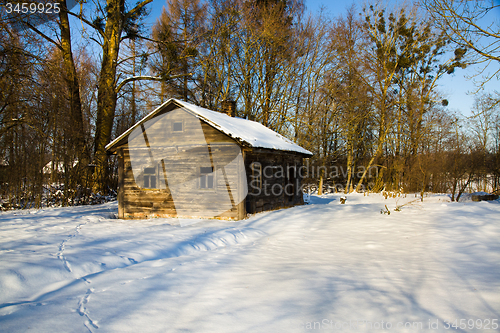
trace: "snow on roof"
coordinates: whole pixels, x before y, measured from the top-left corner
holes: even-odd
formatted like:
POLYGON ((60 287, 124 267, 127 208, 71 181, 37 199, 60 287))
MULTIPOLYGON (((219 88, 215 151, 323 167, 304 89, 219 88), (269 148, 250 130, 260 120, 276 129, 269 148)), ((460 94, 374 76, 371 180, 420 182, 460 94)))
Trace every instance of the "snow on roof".
POLYGON ((292 141, 257 122, 241 118, 231 117, 223 113, 213 111, 182 101, 175 99, 170 99, 153 111, 105 147, 108 150, 132 132, 136 127, 150 119, 167 105, 173 102, 183 107, 186 111, 243 144, 256 148, 262 148, 296 152, 307 155, 312 156, 311 152, 299 146, 292 141))

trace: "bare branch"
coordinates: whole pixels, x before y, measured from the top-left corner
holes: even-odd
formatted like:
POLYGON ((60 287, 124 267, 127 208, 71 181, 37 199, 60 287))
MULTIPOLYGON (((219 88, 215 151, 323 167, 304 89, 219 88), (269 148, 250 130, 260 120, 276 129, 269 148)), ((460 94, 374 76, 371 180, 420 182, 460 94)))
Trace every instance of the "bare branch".
POLYGON ((128 83, 136 81, 166 81, 182 77, 188 76, 192 76, 193 74, 194 73, 190 73, 186 74, 182 74, 171 76, 166 78, 162 77, 148 76, 136 76, 130 77, 124 80, 117 86, 116 91, 117 93, 128 83))
POLYGON ((104 31, 97 26, 95 25, 91 22, 83 17, 83 14, 77 14, 73 13, 70 11, 67 13, 79 19, 97 31, 100 35, 104 37, 105 36, 104 31))

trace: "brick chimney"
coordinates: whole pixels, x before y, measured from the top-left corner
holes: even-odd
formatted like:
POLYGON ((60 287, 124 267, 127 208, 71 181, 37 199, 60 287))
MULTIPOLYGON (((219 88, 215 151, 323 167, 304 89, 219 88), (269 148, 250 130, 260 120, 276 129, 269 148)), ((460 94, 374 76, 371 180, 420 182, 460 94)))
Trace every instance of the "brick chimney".
POLYGON ((226 114, 231 117, 235 117, 236 115, 236 101, 228 100, 224 100, 221 104, 221 112, 226 114))

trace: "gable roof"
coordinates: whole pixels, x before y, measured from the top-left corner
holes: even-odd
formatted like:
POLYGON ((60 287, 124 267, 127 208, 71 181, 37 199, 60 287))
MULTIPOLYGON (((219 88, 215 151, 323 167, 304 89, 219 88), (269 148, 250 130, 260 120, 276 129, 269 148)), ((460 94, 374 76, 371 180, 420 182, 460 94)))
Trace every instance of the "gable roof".
POLYGON ((168 105, 173 103, 180 107, 187 112, 203 121, 227 135, 243 145, 255 148, 261 148, 295 152, 310 156, 314 155, 311 152, 299 146, 290 140, 257 122, 245 119, 232 117, 222 113, 210 110, 182 101, 175 99, 170 99, 164 103, 153 111, 106 146, 105 149, 110 150, 129 135, 133 130, 145 122, 151 119, 168 105))

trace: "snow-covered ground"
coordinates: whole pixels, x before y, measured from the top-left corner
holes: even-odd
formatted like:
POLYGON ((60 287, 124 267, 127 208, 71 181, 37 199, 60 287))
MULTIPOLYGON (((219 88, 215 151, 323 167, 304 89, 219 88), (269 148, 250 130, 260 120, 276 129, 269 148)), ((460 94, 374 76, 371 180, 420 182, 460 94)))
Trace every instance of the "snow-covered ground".
POLYGON ((380 195, 351 194, 344 205, 339 204, 339 195, 312 196, 310 205, 259 214, 242 221, 154 219, 146 220, 115 220, 116 204, 0 213, 0 332, 304 332, 313 331, 368 332, 374 331, 418 332, 422 331, 497 332, 500 318, 500 201, 451 203, 447 196, 432 195, 421 202, 414 197, 385 199, 380 195), (390 215, 380 213, 386 204, 391 211, 390 215), (394 211, 395 206, 405 204, 400 211, 394 211))

